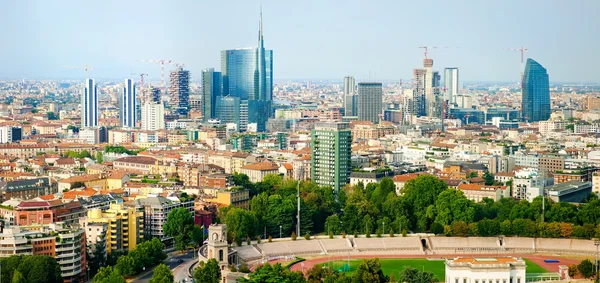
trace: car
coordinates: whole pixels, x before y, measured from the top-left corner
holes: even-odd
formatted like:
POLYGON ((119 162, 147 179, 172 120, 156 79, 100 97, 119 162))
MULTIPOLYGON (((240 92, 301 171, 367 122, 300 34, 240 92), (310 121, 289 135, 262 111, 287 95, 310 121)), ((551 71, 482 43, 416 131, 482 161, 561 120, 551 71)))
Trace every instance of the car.
POLYGON ((185 261, 182 259, 180 259, 176 262, 178 263, 182 263, 185 261))

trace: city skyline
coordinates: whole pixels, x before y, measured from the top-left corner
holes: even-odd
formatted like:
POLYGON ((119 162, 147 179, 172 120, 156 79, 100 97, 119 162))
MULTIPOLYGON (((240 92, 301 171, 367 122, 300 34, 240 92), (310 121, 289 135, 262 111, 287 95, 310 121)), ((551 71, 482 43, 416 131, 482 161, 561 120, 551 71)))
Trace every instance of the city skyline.
POLYGON ((600 64, 600 59, 592 52, 598 41, 589 35, 598 24, 593 14, 600 4, 592 1, 581 1, 576 4, 562 3, 503 1, 481 3, 474 1, 423 3, 399 3, 388 1, 369 3, 354 1, 341 6, 339 1, 320 3, 235 2, 236 9, 228 9, 228 22, 216 28, 202 28, 201 23, 214 21, 223 16, 216 12, 227 8, 221 3, 193 3, 189 2, 149 3, 133 2, 123 3, 111 2, 98 5, 64 1, 62 6, 40 2, 30 6, 22 3, 7 3, 0 15, 5 26, 19 26, 19 29, 5 29, 0 32, 6 43, 0 50, 0 58, 4 63, 0 69, 0 78, 21 79, 49 78, 84 79, 84 72, 60 67, 67 65, 89 65, 95 68, 88 76, 97 79, 121 79, 135 72, 148 72, 150 82, 160 77, 158 66, 136 62, 142 59, 168 59, 185 64, 193 75, 192 81, 199 81, 202 69, 219 66, 219 52, 230 47, 255 45, 256 24, 261 3, 264 11, 265 34, 269 39, 268 47, 281 59, 274 62, 274 80, 305 79, 340 80, 347 74, 355 76, 357 82, 410 79, 412 69, 419 67, 423 56, 419 46, 428 45, 453 47, 429 50, 429 57, 435 60, 438 71, 448 67, 458 67, 461 71, 461 81, 496 81, 519 82, 520 53, 502 49, 524 46, 530 50, 524 55, 546 63, 551 82, 596 82, 592 66, 600 64), (85 31, 95 36, 94 43, 81 48, 80 36, 85 31), (99 17, 93 21, 77 20, 89 9, 107 17, 99 17), (412 28, 423 9, 428 9, 431 20, 412 28), (146 16, 140 19, 122 16, 130 9, 146 16), (354 38, 356 43, 350 44, 341 38, 354 38), (116 43, 126 40, 131 43, 125 46, 116 43), (453 32, 440 32, 442 27, 453 32))

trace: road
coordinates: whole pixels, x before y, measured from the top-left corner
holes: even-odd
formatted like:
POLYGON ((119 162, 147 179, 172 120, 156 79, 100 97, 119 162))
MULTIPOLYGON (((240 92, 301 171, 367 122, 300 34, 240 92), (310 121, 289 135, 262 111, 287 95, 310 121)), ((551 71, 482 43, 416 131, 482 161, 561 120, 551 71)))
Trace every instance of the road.
MULTIPOLYGON (((169 254, 169 256, 164 262, 172 271, 175 278, 175 282, 181 282, 176 280, 178 279, 181 280, 187 276, 186 269, 194 260, 193 255, 193 250, 181 255, 178 253, 174 254, 169 254), (180 263, 178 261, 181 259, 184 261, 180 263)), ((130 282, 134 283, 149 283, 153 275, 153 270, 151 270, 141 276, 136 278, 136 279, 130 282)))

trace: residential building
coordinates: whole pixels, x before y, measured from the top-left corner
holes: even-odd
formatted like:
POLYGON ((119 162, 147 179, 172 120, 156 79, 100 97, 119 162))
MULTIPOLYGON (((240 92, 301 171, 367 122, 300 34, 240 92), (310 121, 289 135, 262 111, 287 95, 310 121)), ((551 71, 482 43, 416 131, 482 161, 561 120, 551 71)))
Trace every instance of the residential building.
POLYGON ((203 121, 206 122, 217 117, 216 113, 216 105, 217 99, 223 95, 222 90, 222 79, 221 72, 215 72, 213 68, 209 68, 202 71, 202 107, 203 121))
POLYGON ((250 182, 261 182, 267 174, 279 174, 279 167, 277 164, 269 162, 260 162, 258 163, 253 163, 245 165, 241 167, 240 172, 241 173, 248 175, 250 182))
POLYGON ((358 89, 356 101, 356 105, 358 120, 366 121, 370 121, 373 123, 378 123, 380 119, 380 114, 382 114, 382 100, 383 96, 382 83, 370 83, 364 82, 358 84, 358 89))
POLYGON ((546 174, 551 173, 562 170, 565 168, 565 162, 564 157, 556 156, 546 156, 544 157, 539 157, 538 160, 538 167, 541 175, 542 174, 546 174))
MULTIPOLYGON (((98 227, 90 227, 89 224, 96 223, 106 223, 107 225, 105 236, 106 238, 106 250, 109 254, 115 251, 131 251, 143 240, 144 234, 144 211, 136 211, 135 207, 126 207, 121 204, 111 203, 109 208, 105 211, 98 209, 92 209, 87 212, 87 218, 82 221, 86 232, 91 232, 92 228, 98 229, 98 227)), ((88 238, 88 242, 93 240, 96 235, 92 232, 88 238)))
POLYGON ((532 122, 548 120, 550 118, 551 110, 549 83, 549 79, 547 71, 541 64, 530 58, 528 58, 522 80, 522 103, 521 101, 522 117, 527 121, 532 122))
POLYGON ((125 79, 123 90, 119 101, 120 105, 120 115, 121 127, 132 128, 136 127, 136 121, 137 123, 136 114, 136 106, 137 102, 135 82, 131 79, 125 79))
POLYGON ((457 189, 462 191, 467 199, 477 202, 481 201, 485 198, 491 199, 498 202, 501 198, 506 198, 510 197, 510 189, 505 186, 489 186, 478 184, 460 184, 457 189))
POLYGON ((102 190, 107 189, 107 182, 102 174, 89 174, 85 175, 75 176, 58 181, 58 191, 62 192, 66 190, 83 187, 88 188, 92 188, 98 190, 102 190))
POLYGON ((452 67, 450 68, 444 68, 444 87, 445 91, 444 96, 444 100, 449 103, 453 103, 457 94, 458 96, 459 86, 459 72, 458 68, 452 67))
POLYGON ((245 189, 234 188, 230 190, 222 190, 218 191, 216 199, 213 201, 224 206, 228 206, 232 205, 237 208, 246 209, 246 210, 250 209, 250 198, 249 191, 245 189))
POLYGON ((43 178, 26 179, 10 181, 6 182, 4 181, 0 181, 0 202, 12 199, 28 200, 44 195, 52 194, 57 192, 56 188, 51 186, 49 178, 45 177, 41 177, 43 178))
POLYGON ((114 169, 119 169, 130 173, 141 174, 150 174, 157 163, 157 161, 155 158, 146 156, 132 156, 128 157, 124 157, 117 159, 113 161, 113 165, 114 169))
POLYGON ((507 156, 492 156, 488 161, 488 169, 491 174, 496 174, 502 172, 508 173, 513 171, 515 166, 515 159, 507 156))
POLYGON ((50 224, 56 222, 63 222, 69 225, 78 223, 80 217, 85 216, 85 211, 82 205, 77 201, 65 202, 64 204, 61 200, 42 201, 34 201, 36 200, 22 201, 15 209, 15 224, 21 226, 29 225, 50 224))
POLYGON ((168 215, 173 209, 180 208, 185 208, 194 216, 194 202, 193 200, 182 202, 171 198, 167 198, 160 196, 155 197, 148 197, 135 200, 136 211, 144 213, 144 221, 143 225, 144 239, 159 238, 162 242, 173 239, 172 238, 164 234, 163 227, 168 215))
POLYGON ((89 127, 87 128, 81 129, 78 134, 80 139, 84 141, 84 143, 89 144, 99 144, 100 142, 100 132, 98 127, 89 127))
POLYGON ((507 283, 526 283, 526 263, 522 258, 508 257, 497 257, 491 258, 479 257, 475 258, 471 257, 460 257, 452 259, 446 259, 445 264, 445 283, 458 283, 469 282, 482 283, 486 282, 507 283))
POLYGON ((81 101, 81 128, 92 127, 98 127, 98 102, 97 87, 94 79, 86 79, 85 85, 82 92, 81 101))
POLYGON ((394 173, 390 170, 384 170, 382 171, 374 171, 370 172, 366 171, 362 172, 351 172, 350 177, 350 185, 358 185, 358 183, 362 183, 366 187, 367 184, 372 183, 378 183, 385 177, 393 177, 394 173))
POLYGON ((156 131, 165 128, 165 122, 164 118, 165 116, 164 109, 164 105, 159 102, 147 102, 143 104, 141 111, 142 115, 141 125, 143 130, 152 131, 156 131))
POLYGON ((311 141, 311 179, 318 184, 322 186, 329 186, 335 191, 336 195, 343 186, 349 183, 351 170, 351 156, 352 134, 347 123, 337 122, 335 123, 317 123, 311 133, 312 138, 311 141))
POLYGON ((185 70, 181 67, 177 67, 175 70, 170 72, 170 84, 168 92, 171 100, 170 103, 172 107, 180 117, 187 117, 189 112, 189 102, 190 88, 189 90, 190 72, 187 70, 185 70))

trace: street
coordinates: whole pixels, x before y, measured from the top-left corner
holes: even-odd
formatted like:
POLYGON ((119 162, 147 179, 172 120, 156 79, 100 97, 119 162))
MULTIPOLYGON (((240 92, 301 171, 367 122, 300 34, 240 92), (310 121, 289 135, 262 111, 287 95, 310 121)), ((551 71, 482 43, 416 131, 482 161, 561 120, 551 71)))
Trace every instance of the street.
MULTIPOLYGON (((186 270, 193 261, 193 251, 189 251, 184 254, 180 255, 178 253, 175 255, 169 254, 169 256, 164 262, 172 271, 175 281, 176 282, 180 282, 185 278, 187 278, 187 272, 186 270), (178 261, 181 259, 184 261, 180 263, 178 261)), ((153 275, 153 269, 139 277, 132 281, 132 283, 149 283, 153 275)))

